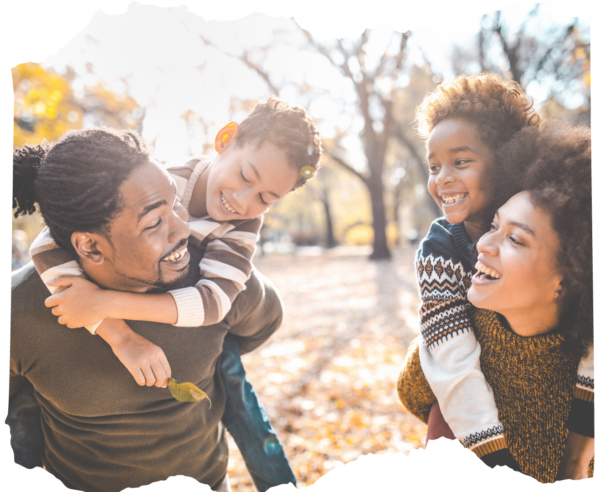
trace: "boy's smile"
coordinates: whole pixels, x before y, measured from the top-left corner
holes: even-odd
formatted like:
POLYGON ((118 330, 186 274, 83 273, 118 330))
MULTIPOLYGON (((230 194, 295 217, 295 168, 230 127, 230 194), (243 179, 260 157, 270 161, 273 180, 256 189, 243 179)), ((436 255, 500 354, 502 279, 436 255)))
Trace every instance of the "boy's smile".
POLYGON ((484 218, 491 199, 491 194, 482 189, 483 176, 487 168, 493 161, 494 157, 492 151, 482 143, 473 124, 461 119, 445 119, 435 126, 430 135, 428 142, 428 160, 430 171, 428 190, 443 211, 444 217, 451 223, 455 224, 466 221, 467 234, 471 236, 469 231, 473 226, 477 227, 484 218))

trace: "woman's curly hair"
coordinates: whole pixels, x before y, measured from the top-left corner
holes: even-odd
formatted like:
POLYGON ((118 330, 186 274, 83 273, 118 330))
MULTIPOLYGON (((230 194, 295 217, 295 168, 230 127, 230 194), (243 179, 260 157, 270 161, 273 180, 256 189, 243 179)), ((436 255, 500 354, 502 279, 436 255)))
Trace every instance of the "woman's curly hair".
POLYGON ((314 176, 320 167, 320 159, 322 152, 321 141, 313 119, 304 108, 297 106, 291 106, 275 97, 271 97, 256 105, 248 116, 239 124, 239 134, 235 141, 237 146, 249 144, 258 146, 266 140, 283 149, 286 153, 290 164, 298 169, 298 179, 294 188, 302 187, 308 180, 314 176))
POLYGON ((463 119, 474 124, 482 142, 494 151, 524 126, 539 126, 540 118, 533 108, 533 103, 516 82, 503 80, 499 75, 486 73, 468 76, 462 75, 453 80, 438 85, 434 91, 428 94, 416 110, 416 120, 418 133, 424 139, 428 138, 433 128, 443 120, 451 118, 463 119))
POLYGON ((502 158, 507 171, 521 175, 521 189, 529 192, 533 205, 546 211, 552 217, 552 225, 559 238, 560 248, 557 259, 563 278, 560 302, 560 329, 564 334, 568 350, 577 355, 584 355, 592 344, 593 336, 593 280, 591 158, 591 132, 588 126, 570 126, 564 123, 548 121, 538 129, 525 128, 503 147, 502 158))

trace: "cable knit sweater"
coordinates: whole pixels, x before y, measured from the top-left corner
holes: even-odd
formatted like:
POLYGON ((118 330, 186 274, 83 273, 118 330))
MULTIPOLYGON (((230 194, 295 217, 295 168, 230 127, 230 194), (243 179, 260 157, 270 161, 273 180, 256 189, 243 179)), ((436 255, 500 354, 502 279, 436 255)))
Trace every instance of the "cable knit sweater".
MULTIPOLYGON (((508 447, 523 472, 545 483, 554 481, 564 452, 567 435, 567 421, 573 400, 578 361, 564 354, 560 349, 563 338, 560 334, 550 334, 533 337, 521 337, 503 325, 500 315, 490 311, 477 309, 471 312, 472 326, 481 347, 481 369, 493 391, 499 417, 504 427, 508 447)), ((411 345, 399 376, 397 388, 400 400, 410 412, 426 423, 432 405, 436 399, 421 369, 419 353, 427 348, 422 338, 418 337, 411 345)), ((590 473, 594 472, 591 462, 590 473)))

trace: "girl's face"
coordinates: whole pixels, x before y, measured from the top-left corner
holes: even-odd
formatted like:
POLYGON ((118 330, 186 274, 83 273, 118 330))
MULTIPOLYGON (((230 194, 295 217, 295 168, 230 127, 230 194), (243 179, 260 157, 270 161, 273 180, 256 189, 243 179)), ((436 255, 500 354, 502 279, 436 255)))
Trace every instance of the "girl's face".
POLYGON ((427 143, 428 161, 430 172, 428 183, 428 190, 443 211, 444 216, 450 223, 455 224, 462 222, 478 224, 483 221, 491 201, 490 193, 482 190, 483 177, 488 167, 493 164, 494 157, 492 151, 485 145, 481 141, 474 125, 462 119, 447 119, 442 121, 433 128, 427 143))
POLYGON ((505 316, 515 332, 523 336, 532 336, 550 331, 558 322, 558 314, 557 293, 560 293, 562 279, 557 260, 560 248, 559 238, 552 226, 550 214, 532 205, 529 192, 522 192, 515 195, 497 211, 491 229, 478 240, 477 247, 479 254, 476 266, 478 273, 472 277, 472 285, 468 293, 468 299, 474 306, 495 311, 505 316))

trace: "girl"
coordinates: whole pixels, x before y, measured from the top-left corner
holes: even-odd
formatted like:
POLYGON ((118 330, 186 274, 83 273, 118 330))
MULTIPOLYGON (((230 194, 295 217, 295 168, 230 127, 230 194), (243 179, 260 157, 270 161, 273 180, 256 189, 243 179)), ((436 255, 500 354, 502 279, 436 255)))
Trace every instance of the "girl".
POLYGON ((493 393, 481 372, 479 360, 480 348, 474 335, 468 314, 469 304, 466 297, 472 278, 471 247, 487 229, 495 211, 517 191, 522 168, 507 170, 501 165, 500 146, 525 127, 538 127, 540 119, 532 108, 532 103, 515 83, 505 82, 498 75, 482 74, 473 76, 462 76, 451 82, 442 84, 426 97, 416 112, 420 136, 427 139, 427 158, 430 170, 428 189, 442 210, 445 217, 435 220, 417 252, 416 265, 422 303, 420 310, 421 331, 426 349, 419 355, 423 371, 439 403, 439 407, 452 432, 443 432, 444 426, 435 420, 436 410, 432 411, 429 438, 436 438, 436 428, 448 437, 452 434, 490 466, 506 465, 518 470, 518 465, 508 450, 503 426, 499 419, 493 393))

